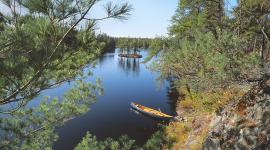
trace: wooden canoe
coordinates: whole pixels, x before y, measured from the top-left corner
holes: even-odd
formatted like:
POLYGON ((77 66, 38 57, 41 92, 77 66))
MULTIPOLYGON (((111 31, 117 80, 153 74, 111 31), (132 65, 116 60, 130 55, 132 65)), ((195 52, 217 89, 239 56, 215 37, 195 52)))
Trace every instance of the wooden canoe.
POLYGON ((143 106, 139 104, 132 102, 131 103, 131 107, 136 110, 143 113, 148 115, 152 117, 163 119, 169 118, 173 118, 173 116, 169 115, 166 114, 161 112, 148 107, 143 106))

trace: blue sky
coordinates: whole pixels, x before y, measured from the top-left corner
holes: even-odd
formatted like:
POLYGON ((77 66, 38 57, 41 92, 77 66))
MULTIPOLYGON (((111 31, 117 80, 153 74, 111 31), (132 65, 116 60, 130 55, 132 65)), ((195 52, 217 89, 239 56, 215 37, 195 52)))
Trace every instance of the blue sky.
MULTIPOLYGON (((166 36, 167 32, 167 29, 170 24, 170 20, 174 13, 177 7, 178 0, 113 0, 114 3, 129 2, 134 8, 128 20, 122 21, 111 19, 99 22, 97 26, 97 30, 101 33, 105 33, 111 36, 122 37, 120 36, 131 37, 149 37, 162 36, 166 36)), ((98 4, 91 12, 91 17, 96 18, 106 15, 104 14, 103 5, 111 0, 104 0, 98 4)), ((229 8, 236 5, 236 0, 226 0, 226 4, 227 4, 229 8)), ((5 12, 4 7, 0 5, 0 10, 5 12)))
MULTIPOLYGON (((147 37, 166 36, 167 32, 167 29, 170 24, 170 19, 174 14, 178 4, 178 0, 115 0, 115 2, 128 2, 132 5, 134 9, 131 13, 131 15, 129 19, 125 21, 118 21, 112 19, 100 22, 98 24, 99 31, 102 33, 106 33, 111 36, 115 36, 117 37, 121 36, 132 37, 147 37)), ((226 8, 229 9, 233 7, 237 4, 236 0, 225 0, 226 8)), ((92 12, 93 16, 102 14, 102 9, 99 8, 104 4, 102 4, 92 12)), ((105 2, 109 0, 105 0, 105 2)))
MULTIPOLYGON (((111 19, 97 23, 100 31, 108 34, 112 36, 117 36, 117 37, 121 36, 140 37, 152 37, 164 35, 167 33, 167 28, 170 24, 170 20, 175 11, 177 7, 178 0, 125 0, 132 5, 134 9, 131 13, 131 15, 128 20, 124 21, 120 21, 111 19)), ((94 11, 93 14, 100 13, 101 9, 95 9, 98 11, 94 11)), ((116 0, 119 2, 124 2, 126 1, 116 0)))
MULTIPOLYGON (((164 35, 167 33, 167 28, 169 24, 171 16, 173 15, 175 11, 177 6, 178 0, 113 0, 114 3, 129 2, 133 6, 133 10, 128 20, 122 21, 111 19, 99 22, 97 26, 98 32, 105 33, 111 36, 115 36, 119 37, 119 36, 142 37, 152 37, 164 35)), ((102 0, 91 12, 91 17, 99 17, 106 14, 104 12, 103 5, 111 0, 102 0)), ((4 10, 5 13, 7 9, 0 4, 1 13, 4 10)))

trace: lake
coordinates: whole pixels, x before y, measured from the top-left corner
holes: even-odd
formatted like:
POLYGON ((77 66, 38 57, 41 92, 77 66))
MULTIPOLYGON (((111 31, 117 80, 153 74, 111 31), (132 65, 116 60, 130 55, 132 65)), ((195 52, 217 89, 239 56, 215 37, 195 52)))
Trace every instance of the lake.
MULTIPOLYGON (((91 82, 98 78, 101 79, 104 90, 104 95, 98 96, 96 102, 90 106, 90 111, 83 115, 68 121, 63 127, 56 129, 59 136, 58 141, 54 143, 53 149, 58 150, 66 150, 73 149, 82 139, 85 135, 87 131, 96 136, 99 140, 103 140, 108 137, 117 138, 122 135, 125 134, 136 141, 136 143, 141 145, 145 143, 151 136, 155 132, 159 129, 159 125, 161 121, 136 113, 130 109, 130 102, 134 101, 134 102, 157 109, 159 108, 164 112, 171 115, 175 114, 175 103, 177 96, 175 92, 170 89, 170 83, 167 81, 163 81, 161 85, 158 79, 159 74, 148 69, 148 64, 141 63, 144 59, 124 58, 118 58, 118 50, 114 50, 116 52, 106 53, 98 59, 96 66, 92 71, 93 75, 88 77, 85 81, 87 82, 91 82)), ((46 95, 53 97, 57 96, 59 97, 74 84, 71 82, 67 82, 56 88, 47 90, 41 93, 37 98, 40 98, 46 95)), ((147 50, 141 50, 140 53, 143 57, 147 56, 147 50)), ((90 68, 85 68, 85 72, 86 74, 90 68)))

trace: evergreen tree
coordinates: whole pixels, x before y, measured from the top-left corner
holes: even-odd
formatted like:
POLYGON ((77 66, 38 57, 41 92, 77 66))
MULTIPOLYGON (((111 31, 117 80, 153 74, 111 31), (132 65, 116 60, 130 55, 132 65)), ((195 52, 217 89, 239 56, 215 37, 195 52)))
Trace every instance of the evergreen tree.
POLYGON ((221 29, 223 28, 225 23, 224 22, 225 13, 224 8, 224 0, 206 0, 205 7, 205 13, 207 21, 206 22, 206 28, 209 30, 217 37, 217 33, 216 29, 218 28, 221 29))
POLYGON ((265 0, 251 1, 253 0, 239 0, 238 3, 239 3, 237 7, 236 7, 234 11, 235 17, 235 21, 234 28, 238 30, 236 31, 238 35, 238 36, 242 38, 246 38, 251 44, 249 44, 250 49, 261 49, 262 57, 265 63, 264 64, 266 69, 265 72, 268 73, 270 72, 269 68, 270 54, 270 20, 269 16, 270 12, 270 5, 269 1, 265 0))
POLYGON ((8 7, 11 13, 6 15, 0 9, 0 69, 0 111, 1 115, 0 122, 0 131, 1 135, 0 144, 0 149, 51 149, 53 143, 57 138, 55 131, 56 127, 60 126, 70 119, 87 112, 91 103, 95 102, 96 93, 102 93, 102 89, 99 80, 93 85, 84 81, 83 68, 87 64, 93 68, 94 62, 104 49, 104 43, 107 39, 99 41, 94 29, 95 23, 104 19, 113 18, 122 20, 127 18, 131 10, 131 6, 127 3, 120 4, 108 3, 105 7, 107 14, 101 18, 89 18, 88 15, 93 6, 98 4, 99 0, 37 0, 1 0, 0 3, 8 7), (72 81, 76 80, 75 86, 68 91, 61 99, 55 98, 45 98, 36 107, 29 107, 28 103, 43 90, 57 86, 66 81, 72 81), (79 28, 83 20, 87 25, 79 28), (20 10, 25 10, 22 15, 20 10))
POLYGON ((201 0, 193 0, 189 1, 181 0, 175 14, 172 19, 172 25, 170 28, 170 34, 172 35, 167 42, 168 47, 166 49, 162 48, 162 42, 153 42, 150 47, 152 50, 152 56, 162 51, 161 57, 157 67, 165 78, 172 76, 176 78, 176 82, 182 82, 178 85, 192 84, 194 88, 202 88, 202 89, 213 86, 215 87, 222 84, 224 85, 228 80, 229 82, 237 78, 245 78, 255 72, 254 76, 260 73, 259 68, 260 62, 258 58, 258 53, 254 51, 247 51, 249 44, 247 38, 238 37, 233 30, 234 27, 229 28, 230 23, 236 21, 235 17, 230 16, 226 16, 224 6, 224 0, 209 0, 205 1, 201 0), (253 69, 247 69, 251 67, 253 66, 253 69))
POLYGON ((194 29, 202 29, 205 25, 206 20, 205 15, 203 12, 205 4, 204 0, 179 0, 179 2, 178 7, 175 14, 172 18, 172 24, 170 28, 170 34, 175 36, 179 38, 186 37, 193 37, 194 31, 194 29))

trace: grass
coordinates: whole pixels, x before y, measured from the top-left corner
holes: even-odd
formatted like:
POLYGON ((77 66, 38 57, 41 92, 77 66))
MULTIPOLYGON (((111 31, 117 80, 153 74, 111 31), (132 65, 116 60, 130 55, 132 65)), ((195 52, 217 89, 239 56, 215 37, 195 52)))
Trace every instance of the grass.
MULTIPOLYGON (((184 93, 184 98, 180 100, 179 105, 180 108, 185 109, 191 109, 195 111, 212 113, 219 109, 219 108, 223 107, 230 101, 236 98, 236 97, 240 97, 243 96, 244 92, 242 92, 242 90, 238 88, 232 88, 230 89, 219 89, 206 92, 188 92, 184 93)), ((182 90, 182 92, 186 92, 184 91, 182 90)))
POLYGON ((188 135, 191 130, 191 129, 187 123, 177 122, 173 122, 175 123, 171 123, 166 129, 166 133, 171 140, 175 141, 174 145, 172 149, 178 149, 179 146, 184 144, 188 137, 188 135))
POLYGON ((209 132, 210 128, 210 123, 212 118, 216 111, 228 104, 231 100, 237 99, 243 96, 244 92, 239 88, 233 87, 235 88, 222 89, 218 89, 210 91, 202 92, 196 92, 184 89, 179 90, 183 96, 181 100, 179 100, 178 107, 179 112, 181 117, 187 118, 186 122, 175 122, 171 123, 166 129, 166 133, 169 138, 175 141, 174 145, 172 149, 189 149, 193 150, 202 149, 202 145, 209 132))

